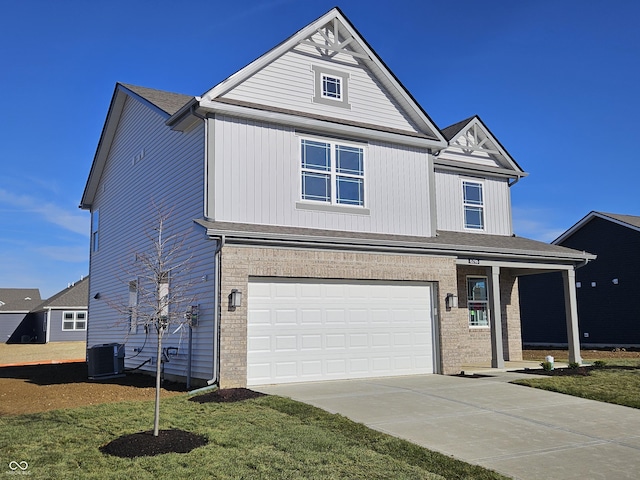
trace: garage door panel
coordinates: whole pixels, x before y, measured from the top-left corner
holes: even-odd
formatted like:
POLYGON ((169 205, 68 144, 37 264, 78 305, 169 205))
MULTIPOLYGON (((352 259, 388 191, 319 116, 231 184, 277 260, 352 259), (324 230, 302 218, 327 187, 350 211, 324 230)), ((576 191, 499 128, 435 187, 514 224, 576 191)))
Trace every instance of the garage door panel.
POLYGON ((432 372, 431 307, 431 293, 429 284, 413 285, 354 282, 337 282, 315 283, 306 281, 270 282, 250 281, 248 293, 248 317, 247 368, 249 385, 410 374, 432 372))

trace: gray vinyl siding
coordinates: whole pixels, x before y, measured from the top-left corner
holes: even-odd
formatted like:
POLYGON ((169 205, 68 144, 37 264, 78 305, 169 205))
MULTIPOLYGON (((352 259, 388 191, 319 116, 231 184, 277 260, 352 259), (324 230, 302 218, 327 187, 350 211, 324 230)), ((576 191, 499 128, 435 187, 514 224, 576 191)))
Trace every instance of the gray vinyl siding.
POLYGON ((12 335, 16 329, 27 315, 27 312, 21 313, 10 313, 0 312, 0 342, 5 344, 12 335))
POLYGON ((294 132, 291 128, 228 117, 216 117, 215 122, 215 146, 213 158, 209 159, 214 165, 214 184, 210 186, 209 198, 214 201, 209 210, 214 212, 215 220, 220 221, 315 228, 334 230, 428 236, 432 235, 429 215, 429 165, 427 151, 418 149, 374 142, 358 144, 365 148, 365 208, 353 207, 341 208, 340 212, 323 210, 324 203, 301 202, 300 137, 316 138, 294 132))
POLYGON ((510 193, 507 179, 486 177, 482 178, 439 170, 435 172, 436 186, 437 224, 439 230, 468 232, 464 227, 464 215, 462 185, 462 180, 467 179, 483 183, 485 213, 485 229, 482 233, 498 235, 509 235, 513 233, 511 220, 510 193))
POLYGON ((50 326, 49 335, 49 342, 66 341, 86 341, 86 331, 68 331, 62 329, 63 316, 63 312, 74 311, 88 311, 85 309, 78 310, 69 308, 70 309, 58 310, 51 310, 49 317, 50 326))
POLYGON ((337 116, 341 119, 408 131, 417 132, 416 128, 393 99, 387 94, 385 89, 365 67, 354 62, 352 58, 350 63, 324 60, 313 54, 313 50, 310 46, 309 52, 302 53, 295 51, 288 52, 265 67, 244 82, 222 96, 224 98, 250 102, 329 117, 337 116), (313 102, 315 94, 314 66, 340 72, 349 75, 348 87, 349 109, 313 102))
MULTIPOLYGON (((91 255, 89 321, 87 335, 87 346, 108 343, 125 343, 126 368, 135 367, 156 354, 156 332, 151 328, 147 339, 141 325, 136 334, 129 334, 128 318, 108 305, 113 302, 128 305, 128 282, 135 279, 129 267, 135 259, 135 253, 145 251, 150 245, 145 233, 155 225, 153 203, 173 209, 166 231, 185 235, 185 254, 190 256, 190 276, 196 283, 194 289, 200 307, 199 326, 194 328, 192 374, 194 378, 208 379, 212 377, 213 352, 214 286, 213 264, 215 243, 207 239, 204 230, 194 224, 193 220, 203 217, 204 169, 204 129, 202 123, 187 133, 171 131, 164 123, 166 119, 139 101, 127 98, 99 185, 93 208, 99 210, 99 249, 91 255), (134 348, 142 348, 142 352, 134 357, 134 348), (143 157, 133 161, 143 151, 143 157)), ((163 338, 164 347, 179 347, 179 355, 165 365, 165 374, 186 376, 188 336, 187 328, 174 333, 175 326, 163 338)), ((151 371, 156 368, 148 364, 141 369, 151 371)))

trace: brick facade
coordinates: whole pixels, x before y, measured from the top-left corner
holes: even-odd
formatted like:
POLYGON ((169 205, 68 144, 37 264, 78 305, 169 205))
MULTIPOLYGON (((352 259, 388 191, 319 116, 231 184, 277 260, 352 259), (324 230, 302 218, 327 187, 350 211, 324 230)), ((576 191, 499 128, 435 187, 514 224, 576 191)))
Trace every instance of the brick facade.
MULTIPOLYGON (((466 286, 461 284, 469 273, 455 264, 455 258, 396 254, 346 252, 339 251, 236 246, 228 245, 221 250, 222 285, 220 367, 220 386, 226 388, 246 386, 247 376, 247 298, 243 299, 242 306, 235 309, 229 308, 227 297, 233 288, 247 294, 249 278, 255 277, 307 278, 328 279, 414 281, 435 282, 439 315, 435 326, 440 354, 439 373, 448 374, 458 373, 462 365, 477 360, 491 359, 491 349, 488 330, 484 332, 469 331, 466 304, 466 286), (458 309, 446 309, 444 299, 446 294, 458 291, 460 302, 458 309)), ((513 278, 505 282, 503 290, 503 320, 506 324, 504 329, 509 355, 521 354, 519 335, 520 331, 518 311, 517 294, 513 278)))

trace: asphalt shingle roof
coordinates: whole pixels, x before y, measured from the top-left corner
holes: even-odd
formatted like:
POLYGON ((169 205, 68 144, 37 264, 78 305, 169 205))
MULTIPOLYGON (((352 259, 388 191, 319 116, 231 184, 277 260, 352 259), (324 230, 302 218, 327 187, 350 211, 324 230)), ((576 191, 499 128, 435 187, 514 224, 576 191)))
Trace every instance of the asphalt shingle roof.
POLYGON ((170 115, 174 114, 195 97, 192 96, 143 87, 121 83, 121 85, 143 98, 170 115))
POLYGON ((66 307, 87 307, 88 303, 88 285, 89 287, 88 277, 84 277, 84 278, 61 291, 39 304, 35 310, 41 310, 45 308, 66 307))
POLYGON ((0 312, 17 311, 30 311, 42 301, 40 294, 39 289, 6 288, 0 288, 0 312))

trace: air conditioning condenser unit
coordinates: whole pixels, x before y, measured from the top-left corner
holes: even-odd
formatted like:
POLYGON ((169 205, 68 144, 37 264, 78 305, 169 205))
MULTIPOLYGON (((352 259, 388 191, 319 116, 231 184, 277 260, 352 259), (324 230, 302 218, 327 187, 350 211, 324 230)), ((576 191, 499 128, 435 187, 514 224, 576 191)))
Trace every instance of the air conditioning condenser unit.
POLYGON ((124 344, 111 343, 91 346, 87 351, 88 375, 89 379, 99 379, 119 377, 124 376, 124 344))

